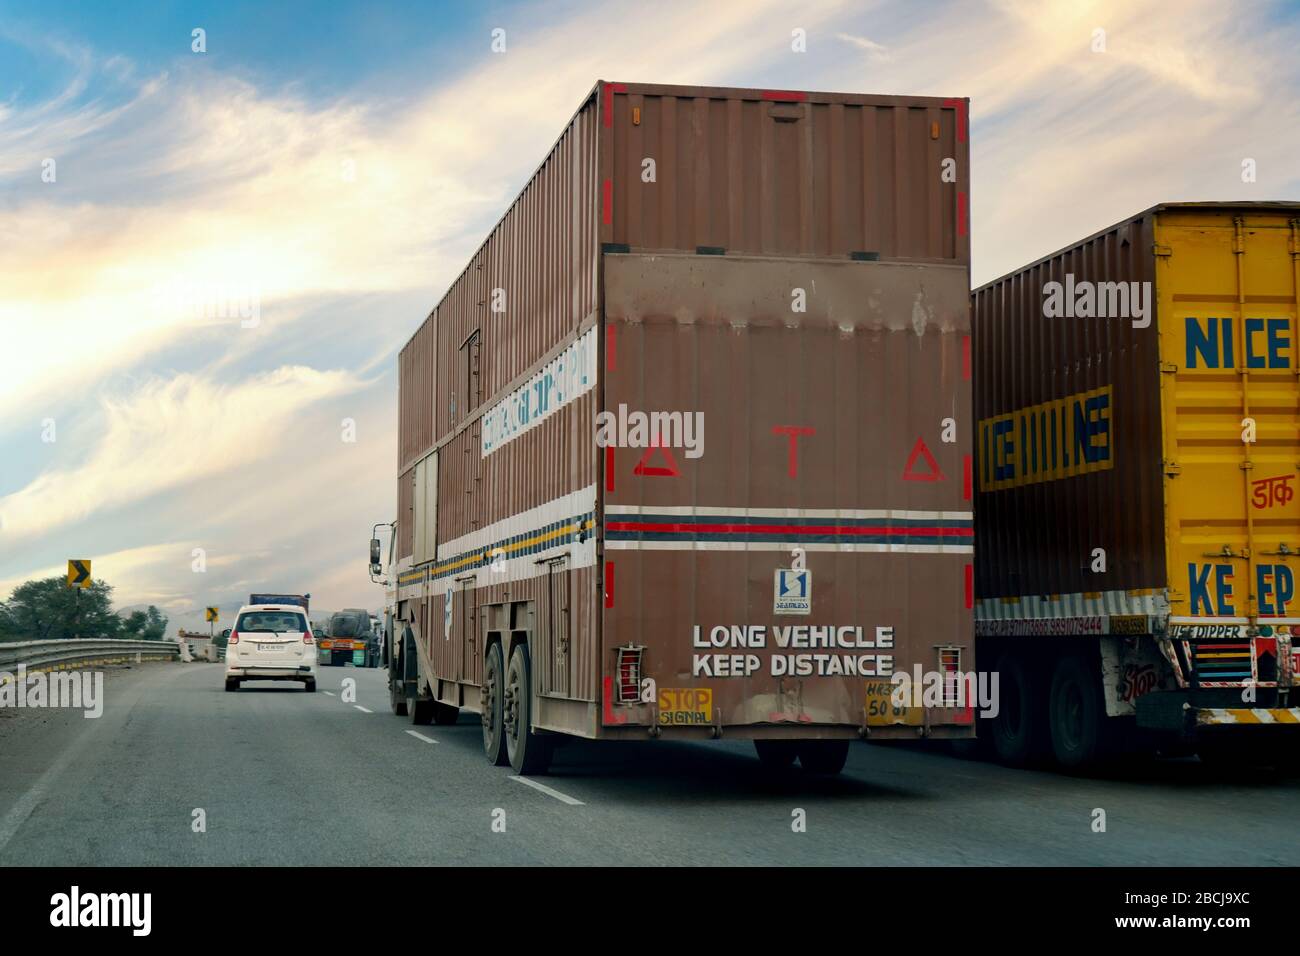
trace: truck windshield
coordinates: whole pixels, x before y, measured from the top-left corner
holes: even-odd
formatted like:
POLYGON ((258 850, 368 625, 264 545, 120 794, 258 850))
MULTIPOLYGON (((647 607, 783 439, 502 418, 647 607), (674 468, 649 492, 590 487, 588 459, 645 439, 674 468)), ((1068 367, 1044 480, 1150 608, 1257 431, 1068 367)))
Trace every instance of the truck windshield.
POLYGON ((262 612, 246 612, 240 615, 236 628, 240 632, 303 632, 307 630, 305 618, 301 615, 288 612, 278 612, 264 611, 262 612))

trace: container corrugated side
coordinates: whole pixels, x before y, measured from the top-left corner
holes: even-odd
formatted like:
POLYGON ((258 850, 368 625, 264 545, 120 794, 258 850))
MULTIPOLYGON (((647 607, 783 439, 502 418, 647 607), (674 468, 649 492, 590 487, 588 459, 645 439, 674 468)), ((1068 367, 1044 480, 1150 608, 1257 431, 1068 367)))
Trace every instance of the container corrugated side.
POLYGON ((1139 593, 1165 585, 1160 453, 1159 344, 1153 304, 1150 324, 1139 328, 1127 317, 1044 317, 1049 283, 1059 283, 1062 296, 1085 283, 1122 282, 1150 283, 1153 279, 1152 217, 1144 213, 975 290, 973 294, 976 487, 976 584, 982 618, 1069 616, 1145 609, 1151 595, 1139 593), (1091 570, 1100 555, 1105 557, 1105 572, 1091 570), (1078 427, 1081 419, 1094 430, 1078 427))
POLYGON ((719 248, 731 253, 842 257, 858 251, 883 257, 969 261, 967 103, 965 99, 603 83, 611 148, 604 175, 612 179, 605 241, 628 244, 632 250, 719 248), (648 181, 647 161, 653 162, 654 181, 648 181))

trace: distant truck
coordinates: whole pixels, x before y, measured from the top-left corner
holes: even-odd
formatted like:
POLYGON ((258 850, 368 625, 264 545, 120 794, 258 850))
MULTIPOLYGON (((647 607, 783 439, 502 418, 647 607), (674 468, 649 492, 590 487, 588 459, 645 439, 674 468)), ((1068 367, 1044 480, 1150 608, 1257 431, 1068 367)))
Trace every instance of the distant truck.
POLYGON ((1289 759, 1300 739, 1300 625, 1296 591, 1300 529, 1296 296, 1300 277, 1300 202, 1163 203, 975 290, 973 300, 976 436, 976 657, 1000 675, 1001 710, 981 731, 1002 761, 1018 765, 1046 755, 1070 770, 1098 763, 1139 743, 1174 753, 1194 749, 1207 762, 1273 762, 1289 759))
POLYGON ((292 605, 301 606, 305 613, 309 611, 310 594, 297 595, 289 594, 251 593, 248 604, 253 605, 292 605))
POLYGON ((331 615, 328 626, 329 636, 319 641, 321 649, 321 662, 336 666, 343 666, 350 662, 359 667, 375 667, 378 659, 378 642, 373 631, 369 612, 364 609, 346 609, 331 615))

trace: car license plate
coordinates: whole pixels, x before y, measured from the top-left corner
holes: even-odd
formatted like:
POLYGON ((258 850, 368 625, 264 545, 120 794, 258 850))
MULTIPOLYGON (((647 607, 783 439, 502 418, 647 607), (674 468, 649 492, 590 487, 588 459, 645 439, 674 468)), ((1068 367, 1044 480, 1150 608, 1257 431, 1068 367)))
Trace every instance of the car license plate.
POLYGON ((262 651, 274 651, 282 649, 284 645, 277 643, 271 643, 267 644, 258 644, 258 649, 262 651))

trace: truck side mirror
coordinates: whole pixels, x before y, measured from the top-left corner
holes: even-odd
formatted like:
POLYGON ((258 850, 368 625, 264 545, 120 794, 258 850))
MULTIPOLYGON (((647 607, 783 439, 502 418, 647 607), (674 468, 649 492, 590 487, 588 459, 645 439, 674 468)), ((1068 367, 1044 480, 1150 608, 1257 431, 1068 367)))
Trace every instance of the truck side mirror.
POLYGON ((370 540, 370 564, 374 567, 379 565, 381 561, 380 541, 377 537, 370 540))

